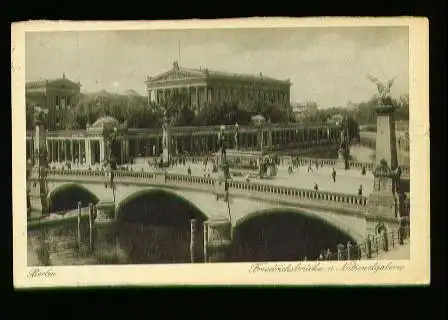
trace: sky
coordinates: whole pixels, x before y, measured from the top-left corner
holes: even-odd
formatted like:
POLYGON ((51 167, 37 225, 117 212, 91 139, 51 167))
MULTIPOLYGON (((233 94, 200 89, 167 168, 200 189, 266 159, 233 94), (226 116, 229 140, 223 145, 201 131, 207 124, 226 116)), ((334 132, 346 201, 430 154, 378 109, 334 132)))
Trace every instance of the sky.
POLYGON ((409 92, 409 44, 407 27, 302 27, 298 28, 154 30, 97 31, 31 32, 26 33, 25 54, 26 81, 32 80, 60 78, 64 72, 67 79, 81 82, 83 92, 93 92, 103 90, 119 93, 131 89, 146 96, 144 80, 149 76, 155 76, 172 68, 173 61, 179 60, 179 66, 187 68, 204 68, 235 73, 259 74, 291 81, 291 102, 316 101, 320 109, 346 105, 350 102, 355 103, 370 99, 376 92, 376 86, 365 78, 369 74, 383 81, 396 77, 391 91, 393 98, 409 92))

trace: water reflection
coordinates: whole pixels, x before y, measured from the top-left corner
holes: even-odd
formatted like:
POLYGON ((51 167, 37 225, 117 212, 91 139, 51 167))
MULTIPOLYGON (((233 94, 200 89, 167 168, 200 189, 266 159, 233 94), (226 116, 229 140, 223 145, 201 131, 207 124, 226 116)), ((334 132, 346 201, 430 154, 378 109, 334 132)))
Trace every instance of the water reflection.
POLYGON ((322 250, 332 249, 339 243, 356 242, 352 238, 344 233, 320 220, 314 219, 297 213, 289 212, 276 212, 269 214, 261 215, 245 222, 236 229, 230 254, 232 261, 243 261, 247 262, 258 261, 295 261, 307 259, 317 260, 322 250))

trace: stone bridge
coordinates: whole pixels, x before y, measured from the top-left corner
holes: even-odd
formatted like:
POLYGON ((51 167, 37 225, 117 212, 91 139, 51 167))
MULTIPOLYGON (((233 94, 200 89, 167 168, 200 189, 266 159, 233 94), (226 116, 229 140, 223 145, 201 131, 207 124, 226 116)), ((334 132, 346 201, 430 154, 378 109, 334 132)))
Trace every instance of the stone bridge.
MULTIPOLYGON (((229 228, 231 233, 243 223, 262 215, 270 215, 280 211, 289 212, 319 220, 345 234, 358 243, 362 242, 368 234, 375 233, 375 227, 380 223, 388 228, 395 228, 397 224, 397 219, 384 216, 373 216, 368 213, 368 198, 364 196, 353 195, 273 185, 266 183, 254 183, 239 181, 229 181, 229 202, 222 201, 217 195, 219 186, 214 178, 199 177, 161 172, 139 172, 119 171, 115 172, 114 181, 114 189, 106 185, 111 180, 105 176, 105 172, 85 170, 47 170, 46 179, 47 190, 46 201, 51 212, 76 208, 78 200, 96 203, 103 220, 114 219, 125 213, 124 205, 140 197, 150 197, 156 191, 165 193, 183 201, 187 205, 192 206, 202 213, 210 223, 218 221, 220 225, 230 222, 231 228, 229 228), (62 197, 71 201, 71 208, 60 208, 57 200, 62 197), (83 193, 82 200, 78 197, 83 193)), ((228 235, 223 238, 232 237, 228 235)), ((37 204, 32 203, 32 207, 37 204)))

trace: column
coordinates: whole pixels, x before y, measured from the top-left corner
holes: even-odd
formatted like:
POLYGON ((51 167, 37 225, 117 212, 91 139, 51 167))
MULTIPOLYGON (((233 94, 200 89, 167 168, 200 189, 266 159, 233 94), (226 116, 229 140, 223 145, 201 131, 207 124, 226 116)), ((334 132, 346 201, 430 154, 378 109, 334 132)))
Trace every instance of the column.
POLYGON ((91 144, 89 139, 85 139, 85 153, 86 163, 87 165, 91 165, 91 144))
POLYGON ((54 150, 53 145, 54 141, 53 140, 49 140, 49 161, 52 162, 54 161, 54 150))
POLYGON ((51 158, 51 152, 48 138, 47 138, 45 143, 46 145, 47 154, 47 158, 46 161, 49 162, 51 161, 50 156, 51 158))
POLYGON ((57 162, 60 163, 61 161, 61 141, 57 140, 54 142, 56 143, 57 155, 57 162))
POLYGON ((64 157, 64 161, 65 163, 68 159, 67 160, 68 148, 67 141, 65 140, 62 141, 63 145, 64 157))
POLYGON ((81 165, 82 161, 82 150, 81 148, 82 140, 78 140, 78 163, 80 163, 81 165))
POLYGON ((100 163, 102 163, 105 159, 105 144, 104 139, 100 139, 102 140, 99 140, 100 150, 100 163))
POLYGON ((70 151, 71 163, 74 163, 74 146, 73 144, 74 142, 71 138, 70 140, 70 151))

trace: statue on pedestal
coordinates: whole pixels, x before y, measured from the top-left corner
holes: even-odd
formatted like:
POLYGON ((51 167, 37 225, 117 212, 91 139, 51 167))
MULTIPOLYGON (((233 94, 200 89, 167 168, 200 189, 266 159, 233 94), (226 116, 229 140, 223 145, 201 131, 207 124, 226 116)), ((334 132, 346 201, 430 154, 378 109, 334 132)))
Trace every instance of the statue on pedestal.
POLYGON ((236 150, 238 150, 238 138, 239 134, 238 127, 238 123, 236 123, 235 126, 234 141, 234 145, 236 150))
POLYGON ((339 141, 338 158, 340 163, 339 167, 342 169, 348 170, 349 168, 349 164, 348 164, 350 149, 350 144, 348 134, 348 120, 344 117, 341 122, 340 143, 339 141))
POLYGON ((170 141, 170 131, 169 124, 168 113, 167 109, 164 109, 163 117, 162 130, 163 128, 162 141, 162 156, 163 160, 162 161, 164 166, 168 166, 170 161, 170 145, 169 147, 170 141))
POLYGON ((390 94, 391 88, 394 82, 395 77, 385 82, 381 82, 376 78, 370 75, 367 75, 367 78, 374 83, 377 87, 378 92, 377 99, 379 105, 389 105, 390 103, 390 94))

